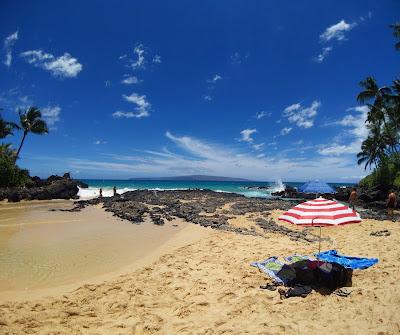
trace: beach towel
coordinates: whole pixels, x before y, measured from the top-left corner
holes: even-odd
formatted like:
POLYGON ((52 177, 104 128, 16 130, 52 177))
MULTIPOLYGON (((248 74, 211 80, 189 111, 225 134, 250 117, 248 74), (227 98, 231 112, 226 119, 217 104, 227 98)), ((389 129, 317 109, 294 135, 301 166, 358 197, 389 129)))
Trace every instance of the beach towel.
POLYGON ((277 276, 277 274, 282 268, 284 264, 277 259, 278 258, 274 256, 260 262, 255 262, 251 263, 251 266, 257 267, 277 282, 277 283, 284 284, 284 282, 281 278, 277 276))
POLYGON ((327 251, 315 254, 316 257, 320 260, 328 262, 334 262, 339 264, 346 268, 351 269, 366 269, 372 266, 378 262, 378 258, 366 258, 347 256, 338 254, 336 250, 327 251))
POLYGON ((295 254, 290 256, 285 257, 285 261, 290 264, 293 263, 305 260, 311 260, 313 259, 308 256, 295 254))

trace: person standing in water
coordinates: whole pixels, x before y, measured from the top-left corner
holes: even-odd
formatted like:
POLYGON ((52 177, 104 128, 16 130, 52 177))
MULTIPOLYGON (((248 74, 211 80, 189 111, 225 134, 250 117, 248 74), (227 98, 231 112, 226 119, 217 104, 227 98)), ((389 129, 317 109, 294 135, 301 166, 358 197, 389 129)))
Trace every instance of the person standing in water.
POLYGON ((102 188, 100 188, 99 191, 99 197, 102 198, 103 196, 102 192, 102 188))
POLYGON ((396 208, 397 204, 397 198, 396 194, 392 189, 389 193, 387 201, 388 216, 392 218, 393 222, 394 220, 394 209, 396 208))
POLYGON ((113 188, 113 196, 116 196, 117 194, 117 190, 115 185, 113 188))
POLYGON ((348 200, 351 207, 352 207, 353 211, 355 210, 355 203, 358 197, 357 192, 355 188, 353 188, 350 194, 349 199, 350 200, 348 200))

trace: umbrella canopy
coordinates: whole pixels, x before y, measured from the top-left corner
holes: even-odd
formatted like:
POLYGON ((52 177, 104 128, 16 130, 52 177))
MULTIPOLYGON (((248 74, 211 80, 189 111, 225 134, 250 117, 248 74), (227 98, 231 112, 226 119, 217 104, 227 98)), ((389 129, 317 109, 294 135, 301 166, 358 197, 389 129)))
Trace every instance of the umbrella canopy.
POLYGON ((322 182, 315 181, 311 181, 302 185, 299 189, 300 192, 307 193, 335 193, 334 189, 326 183, 322 182))
POLYGON ((294 224, 304 226, 334 226, 355 223, 359 223, 362 221, 358 214, 347 206, 332 200, 328 200, 320 197, 320 198, 297 205, 279 217, 279 219, 294 224))

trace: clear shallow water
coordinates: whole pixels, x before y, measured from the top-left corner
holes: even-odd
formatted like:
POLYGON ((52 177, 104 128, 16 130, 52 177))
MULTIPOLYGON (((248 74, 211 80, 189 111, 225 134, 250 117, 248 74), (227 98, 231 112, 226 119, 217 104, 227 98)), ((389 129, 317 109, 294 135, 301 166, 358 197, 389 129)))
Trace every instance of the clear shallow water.
MULTIPOLYGON (((88 180, 81 180, 89 185, 89 189, 81 189, 79 195, 83 199, 95 197, 99 195, 99 188, 103 188, 103 196, 112 196, 112 188, 115 186, 120 194, 128 191, 140 189, 161 190, 174 190, 197 189, 208 189, 220 192, 229 192, 241 194, 250 197, 261 197, 266 198, 271 197, 271 193, 284 190, 285 185, 296 187, 302 186, 303 182, 283 182, 279 180, 275 182, 246 182, 216 181, 209 182, 199 181, 168 181, 142 180, 138 181, 134 180, 106 180, 90 179, 88 180), (254 187, 256 186, 263 186, 268 188, 259 190, 250 190, 246 187, 254 187)), ((338 183, 330 183, 330 185, 334 187, 339 186, 347 186, 352 184, 338 183)))
POLYGON ((74 283, 118 270, 139 260, 149 254, 184 228, 187 224, 183 222, 167 222, 165 226, 161 227, 146 222, 140 225, 136 225, 125 222, 121 222, 109 213, 97 208, 91 207, 77 213, 57 211, 72 208, 72 201, 36 201, 17 203, 0 203, 0 299, 10 291, 27 291, 43 288, 47 288, 74 283))

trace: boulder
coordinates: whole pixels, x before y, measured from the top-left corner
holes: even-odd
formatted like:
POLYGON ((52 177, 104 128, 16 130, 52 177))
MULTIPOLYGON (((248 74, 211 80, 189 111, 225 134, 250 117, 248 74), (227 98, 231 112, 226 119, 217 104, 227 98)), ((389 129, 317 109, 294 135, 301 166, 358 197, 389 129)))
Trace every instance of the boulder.
POLYGON ((17 202, 21 200, 40 200, 63 199, 78 199, 77 195, 79 190, 78 186, 81 187, 88 187, 88 185, 79 181, 72 179, 68 173, 61 177, 53 175, 48 178, 43 180, 38 177, 32 177, 32 182, 29 188, 25 187, 15 188, 0 189, 0 200, 8 199, 11 202, 17 202))

